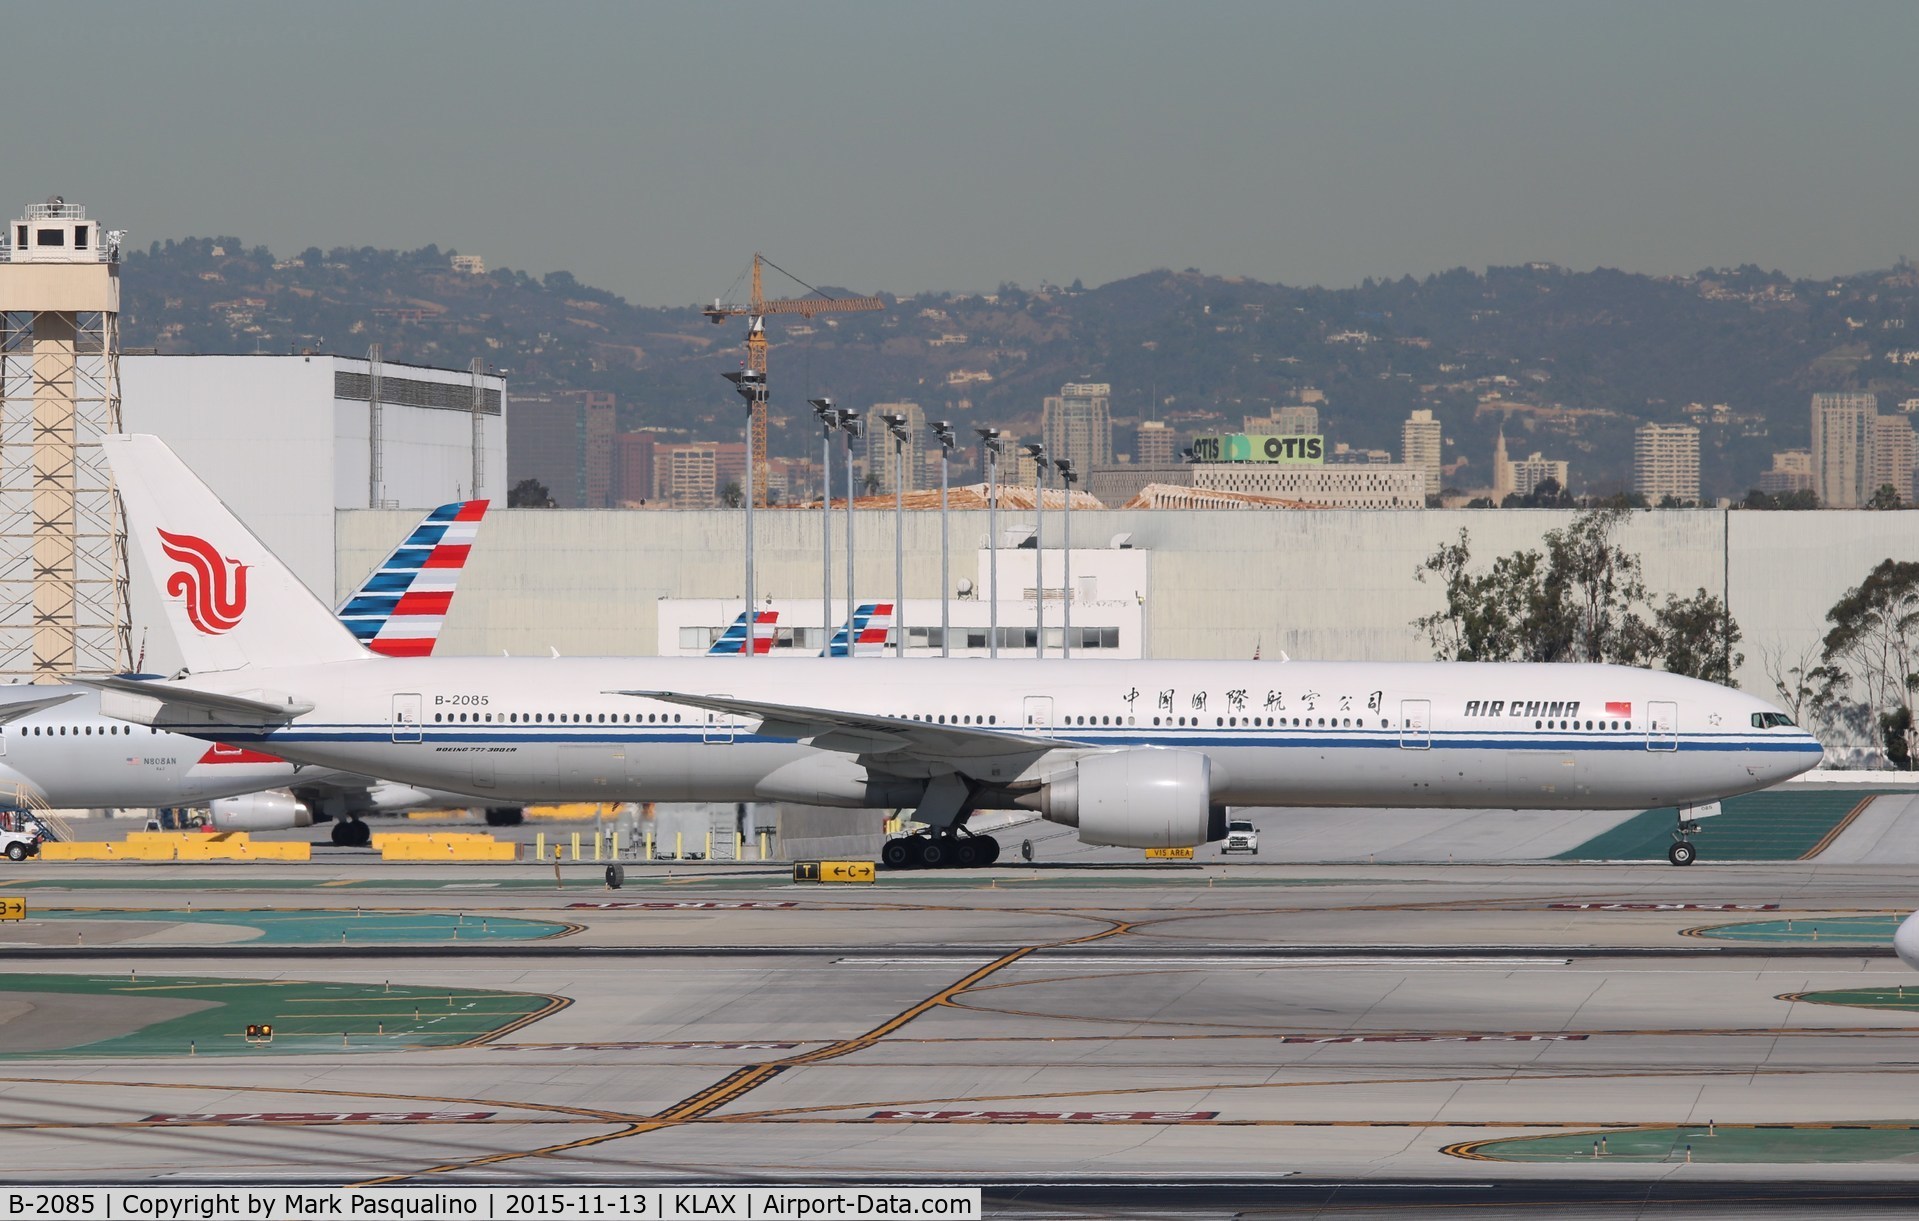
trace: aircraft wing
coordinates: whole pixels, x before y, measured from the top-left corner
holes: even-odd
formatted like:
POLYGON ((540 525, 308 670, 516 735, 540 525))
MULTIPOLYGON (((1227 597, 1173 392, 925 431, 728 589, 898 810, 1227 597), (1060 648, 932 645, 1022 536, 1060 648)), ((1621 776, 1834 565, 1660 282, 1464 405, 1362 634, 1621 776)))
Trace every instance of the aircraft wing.
POLYGON ((67 693, 0 704, 0 724, 7 724, 33 714, 62 704, 79 696, 78 692, 67 693))
POLYGON ((902 718, 715 696, 651 690, 630 690, 617 693, 760 720, 762 734, 799 739, 818 748, 870 757, 882 766, 893 759, 956 764, 961 762, 1011 756, 1037 756, 1055 749, 1080 749, 1082 743, 1018 734, 1003 728, 930 723, 902 718))
POLYGON ((287 695, 262 692, 256 697, 203 691, 169 682, 111 677, 98 678, 76 677, 71 681, 101 690, 101 710, 105 716, 156 726, 215 725, 219 726, 283 724, 313 709, 313 703, 287 695))

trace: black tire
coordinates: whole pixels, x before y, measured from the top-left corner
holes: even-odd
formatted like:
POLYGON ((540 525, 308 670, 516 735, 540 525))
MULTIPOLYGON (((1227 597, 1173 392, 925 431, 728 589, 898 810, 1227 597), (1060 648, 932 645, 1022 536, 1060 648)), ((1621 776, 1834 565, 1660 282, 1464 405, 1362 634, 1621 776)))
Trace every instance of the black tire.
POLYGON ((951 846, 953 867, 964 869, 977 868, 984 863, 983 851, 977 840, 970 838, 961 838, 954 841, 951 846))
POLYGON ((887 841, 883 846, 880 854, 882 863, 887 868, 893 870, 904 870, 914 868, 918 863, 918 855, 913 849, 912 841, 905 838, 895 838, 887 841))
POLYGON ((919 863, 921 867, 934 869, 950 867, 954 864, 954 855, 952 843, 942 838, 926 838, 920 840, 919 863))
POLYGON ((605 884, 608 889, 618 890, 623 887, 625 874, 623 866, 617 863, 608 865, 605 870, 605 884))
POLYGON ((336 821, 330 831, 330 838, 333 845, 343 847, 353 846, 351 828, 353 824, 347 821, 336 821))
POLYGON ((8 845, 6 849, 6 854, 9 860, 16 862, 24 860, 28 854, 26 845, 16 842, 8 845))
POLYGON ((997 839, 989 835, 983 835, 976 838, 975 842, 981 845, 982 851, 981 864, 987 866, 995 864, 1001 855, 1002 847, 997 839))
POLYGON ((363 820, 353 819, 344 824, 347 830, 349 846, 364 848, 370 846, 372 837, 371 829, 363 820))
POLYGON ((523 808, 517 807, 488 807, 484 812, 486 826, 505 827, 518 826, 524 823, 525 819, 523 808))
POLYGON ((1675 866, 1690 866, 1696 858, 1696 851, 1694 845, 1687 841, 1678 841, 1673 844, 1668 852, 1668 858, 1670 863, 1675 866))

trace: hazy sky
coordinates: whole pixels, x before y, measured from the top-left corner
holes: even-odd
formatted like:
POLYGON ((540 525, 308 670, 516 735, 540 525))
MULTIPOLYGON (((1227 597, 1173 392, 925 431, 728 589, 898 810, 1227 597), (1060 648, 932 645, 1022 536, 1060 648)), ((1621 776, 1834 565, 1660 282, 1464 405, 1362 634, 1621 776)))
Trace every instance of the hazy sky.
POLYGON ((1084 2, 679 4, 455 3, 29 4, 4 0, 8 50, 0 77, 0 212, 60 191, 143 246, 157 238, 233 234, 289 254, 312 245, 448 246, 537 274, 562 268, 644 304, 682 304, 724 293, 756 248, 809 280, 891 292, 989 289, 1002 280, 1101 283, 1161 266, 1323 285, 1531 259, 1659 273, 1750 262, 1815 276, 1881 266, 1919 248, 1919 91, 1911 68, 1919 14, 1915 3, 1158 3, 1084 2))

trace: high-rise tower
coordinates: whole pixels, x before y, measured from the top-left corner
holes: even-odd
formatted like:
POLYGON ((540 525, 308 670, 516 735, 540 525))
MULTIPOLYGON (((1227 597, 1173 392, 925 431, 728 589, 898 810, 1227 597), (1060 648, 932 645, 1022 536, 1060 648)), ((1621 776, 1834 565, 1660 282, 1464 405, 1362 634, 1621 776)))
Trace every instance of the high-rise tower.
POLYGON ((110 232, 57 195, 11 222, 0 246, 0 679, 53 682, 67 675, 124 671, 131 663, 126 608, 126 535, 98 441, 122 428, 118 368, 119 232, 110 232))

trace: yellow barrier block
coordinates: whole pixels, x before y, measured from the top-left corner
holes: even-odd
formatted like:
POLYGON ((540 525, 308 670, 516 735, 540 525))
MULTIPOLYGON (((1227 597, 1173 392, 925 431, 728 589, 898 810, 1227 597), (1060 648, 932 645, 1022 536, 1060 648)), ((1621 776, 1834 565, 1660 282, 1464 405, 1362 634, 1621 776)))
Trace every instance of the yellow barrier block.
POLYGON ((307 861, 311 860, 312 846, 309 842, 262 842, 251 845, 250 858, 260 860, 291 861, 307 861))
POLYGON ((50 861, 97 861, 113 859, 113 845, 93 842, 49 842, 41 845, 40 855, 42 859, 50 861))
POLYGON ((608 803, 563 803, 524 807, 525 818, 558 821, 594 821, 604 817, 614 817, 617 813, 617 807, 608 803))

